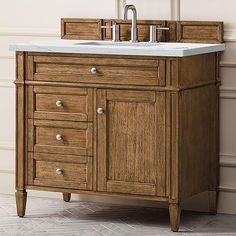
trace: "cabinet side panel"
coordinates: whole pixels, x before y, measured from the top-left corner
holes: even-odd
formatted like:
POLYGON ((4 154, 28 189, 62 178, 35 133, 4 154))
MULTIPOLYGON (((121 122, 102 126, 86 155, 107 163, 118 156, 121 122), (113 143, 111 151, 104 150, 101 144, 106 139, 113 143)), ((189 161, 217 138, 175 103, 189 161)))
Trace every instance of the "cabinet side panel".
POLYGON ((216 82, 216 55, 215 53, 211 53, 209 54, 205 54, 186 57, 180 58, 179 61, 180 76, 179 83, 179 87, 183 88, 194 87, 198 86, 211 84, 216 82))
POLYGON ((212 185, 212 180, 214 183, 217 177, 216 168, 218 164, 218 156, 216 144, 216 139, 218 127, 217 122, 218 118, 217 109, 218 100, 217 96, 218 86, 212 85, 194 89, 186 90, 181 92, 180 97, 181 118, 180 123, 181 127, 180 131, 181 153, 180 152, 181 160, 181 181, 182 197, 188 197, 198 193, 209 189, 209 185, 212 185))

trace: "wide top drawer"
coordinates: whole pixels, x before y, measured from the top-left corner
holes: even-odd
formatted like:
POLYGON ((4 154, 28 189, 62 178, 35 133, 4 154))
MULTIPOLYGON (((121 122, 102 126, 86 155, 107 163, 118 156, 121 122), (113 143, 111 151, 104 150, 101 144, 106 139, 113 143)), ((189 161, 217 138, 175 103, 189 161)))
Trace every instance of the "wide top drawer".
POLYGON ((30 54, 28 57, 28 67, 27 80, 47 81, 58 82, 70 82, 91 83, 108 84, 131 85, 162 86, 165 86, 165 59, 163 59, 152 57, 141 57, 107 56, 76 55, 67 54, 63 55, 53 54, 46 53, 48 54, 30 54))

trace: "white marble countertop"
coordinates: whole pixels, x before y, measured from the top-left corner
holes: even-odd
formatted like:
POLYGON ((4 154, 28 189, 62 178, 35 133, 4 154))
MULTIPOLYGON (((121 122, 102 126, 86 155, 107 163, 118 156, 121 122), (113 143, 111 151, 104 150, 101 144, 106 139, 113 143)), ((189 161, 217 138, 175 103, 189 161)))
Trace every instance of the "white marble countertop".
POLYGON ((221 51, 225 49, 225 44, 211 44, 189 43, 168 43, 164 42, 156 43, 136 43, 122 42, 114 43, 110 41, 81 40, 71 40, 55 39, 57 40, 47 41, 31 42, 11 44, 9 48, 12 51, 44 52, 63 53, 71 53, 94 54, 126 55, 149 56, 181 57, 202 54, 221 51))

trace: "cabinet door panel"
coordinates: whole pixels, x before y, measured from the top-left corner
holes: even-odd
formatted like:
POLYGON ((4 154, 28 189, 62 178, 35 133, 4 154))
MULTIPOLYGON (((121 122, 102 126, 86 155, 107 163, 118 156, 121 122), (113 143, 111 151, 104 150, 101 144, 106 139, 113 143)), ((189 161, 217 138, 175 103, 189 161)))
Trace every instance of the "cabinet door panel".
POLYGON ((165 166, 165 92, 157 93, 153 91, 133 91, 107 90, 98 90, 98 107, 104 108, 104 113, 98 115, 98 172, 99 179, 98 190, 102 191, 149 195, 165 196, 165 175, 166 173, 165 166))

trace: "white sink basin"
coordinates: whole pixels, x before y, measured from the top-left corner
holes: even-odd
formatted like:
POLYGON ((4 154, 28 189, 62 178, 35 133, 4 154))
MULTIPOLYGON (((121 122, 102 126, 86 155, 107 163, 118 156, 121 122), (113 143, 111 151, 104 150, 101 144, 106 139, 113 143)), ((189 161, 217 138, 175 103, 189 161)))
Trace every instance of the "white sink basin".
POLYGON ((87 40, 67 40, 57 39, 59 40, 48 41, 34 42, 15 44, 10 45, 10 50, 15 51, 44 52, 67 53, 97 54, 127 55, 146 56, 156 56, 175 57, 179 57, 195 55, 208 53, 222 51, 226 48, 224 44, 208 44, 186 43, 166 43, 164 42, 158 43, 138 42, 140 43, 120 42, 103 41, 87 40))
POLYGON ((140 42, 140 43, 121 42, 116 42, 100 41, 90 41, 86 42, 78 42, 73 45, 84 46, 100 46, 117 47, 148 47, 159 46, 162 44, 160 43, 156 44, 144 43, 140 42))
MULTIPOLYGON (((185 45, 187 44, 179 43, 151 43, 141 42, 137 43, 123 42, 116 42, 98 41, 89 41, 87 42, 80 42, 74 43, 74 45, 81 46, 97 46, 116 47, 130 47, 143 48, 149 47, 154 48, 171 49, 185 49, 183 50, 189 49, 195 45, 191 44, 191 46, 187 46, 185 45), (184 44, 185 46, 183 46, 184 44)), ((199 47, 199 44, 195 44, 198 45, 199 47)))

